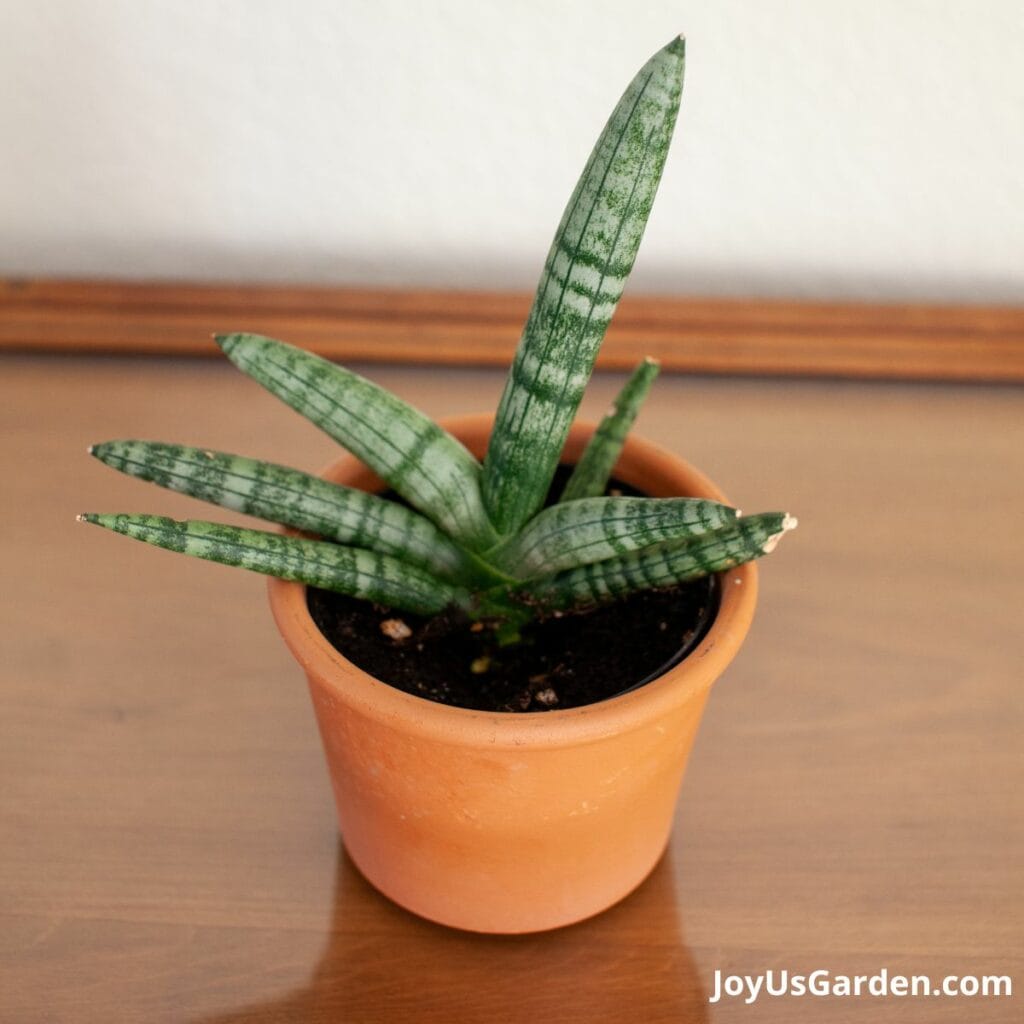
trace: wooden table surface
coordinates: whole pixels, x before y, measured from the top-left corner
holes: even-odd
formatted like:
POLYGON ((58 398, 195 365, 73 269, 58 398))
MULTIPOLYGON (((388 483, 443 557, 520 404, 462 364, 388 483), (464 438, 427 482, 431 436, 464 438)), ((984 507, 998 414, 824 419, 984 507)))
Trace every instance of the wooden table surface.
MULTIPOLYGON (((1024 1020, 1024 777, 1021 736, 1024 719, 1024 396, 1019 388, 670 378, 659 382, 639 429, 705 468, 744 509, 787 507, 802 526, 763 564, 761 605, 746 647, 713 693, 683 791, 669 854, 641 890, 601 917, 551 934, 513 938, 469 936, 418 920, 374 893, 344 857, 304 681, 270 623, 259 578, 148 548, 74 523, 78 510, 204 514, 195 503, 114 474, 85 455, 88 443, 127 435, 203 444, 317 469, 334 455, 333 444, 226 365, 184 360, 7 356, 0 364, 4 581, 0 610, 0 1021, 348 1021, 995 1022, 1024 1020), (783 997, 711 1002, 716 972, 874 974, 881 970, 908 975, 1010 975, 1012 998, 783 997)), ((373 376, 435 415, 493 408, 502 384, 500 372, 374 367, 373 376)), ((596 377, 585 409, 600 414, 621 378, 596 377)))

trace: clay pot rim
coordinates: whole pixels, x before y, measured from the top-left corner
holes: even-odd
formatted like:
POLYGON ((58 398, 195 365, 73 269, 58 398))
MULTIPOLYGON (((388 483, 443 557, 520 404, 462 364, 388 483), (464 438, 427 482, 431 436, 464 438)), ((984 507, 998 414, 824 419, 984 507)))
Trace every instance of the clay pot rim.
MULTIPOLYGON (((380 681, 347 660, 320 632, 307 609, 305 585, 272 578, 268 581, 269 600, 275 621, 294 657, 307 672, 324 680, 332 696, 372 719, 389 724, 407 733, 460 745, 507 748, 553 748, 592 742, 608 735, 655 725, 662 716, 708 689, 735 656, 750 626, 757 598, 758 578, 756 563, 751 562, 723 574, 719 611, 702 641, 681 662, 656 679, 636 689, 583 707, 526 714, 474 710, 444 705, 405 692, 380 681)), ((671 492, 726 501, 720 489, 706 476, 673 453, 645 439, 630 434, 615 474, 631 485, 651 491, 650 474, 672 478, 671 492)), ((493 417, 490 413, 442 419, 441 424, 478 454, 485 448, 493 417)), ((344 455, 321 473, 327 478, 363 488, 382 487, 380 480, 351 455, 344 455)), ((566 450, 580 449, 596 425, 578 421, 573 427, 566 450)), ((655 496, 666 488, 654 487, 655 496)))

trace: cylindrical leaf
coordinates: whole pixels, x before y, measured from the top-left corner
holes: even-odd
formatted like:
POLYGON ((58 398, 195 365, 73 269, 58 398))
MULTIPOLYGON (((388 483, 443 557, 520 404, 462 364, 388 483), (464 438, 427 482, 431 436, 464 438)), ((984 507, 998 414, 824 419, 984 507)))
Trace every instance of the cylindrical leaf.
POLYGON ((483 493, 489 515, 503 536, 510 536, 541 507, 607 327, 633 265, 661 175, 675 123, 682 87, 684 44, 680 37, 653 56, 635 77, 612 114, 571 197, 548 256, 537 292, 503 393, 484 466, 483 493))
POLYGON ((784 513, 767 513, 739 518, 734 525, 688 542, 660 545, 652 549, 582 566, 533 581, 520 588, 519 592, 526 600, 545 609, 556 610, 600 604, 639 590, 667 587, 731 568, 772 551, 782 534, 796 526, 796 520, 784 513))
POLYGON ((636 368, 619 393, 610 409, 602 419, 573 470, 559 500, 564 502, 603 495, 629 430, 635 421, 643 402, 646 398, 659 371, 659 364, 654 360, 647 358, 636 368))
POLYGON ((390 557, 362 549, 203 521, 178 521, 161 516, 114 514, 85 514, 78 518, 150 544, 184 554, 338 592, 419 614, 436 614, 451 604, 464 604, 469 600, 466 591, 448 584, 420 569, 390 557))
POLYGON ((515 577, 525 579, 623 555, 669 541, 684 541, 736 524, 737 510, 717 502, 691 498, 598 497, 557 504, 542 511, 514 538, 498 551, 489 554, 489 559, 515 577))
POLYGON ((304 350, 258 335, 237 333, 217 337, 218 344, 234 364, 361 459, 403 497, 455 539, 476 551, 487 549, 499 539, 483 507, 480 490, 480 465, 463 445, 433 421, 385 389, 341 367, 304 350))
POLYGON ((93 446, 91 453, 106 465, 137 478, 239 512, 315 534, 337 542, 382 552, 450 579, 474 575, 475 568, 468 556, 431 522, 402 505, 283 466, 216 451, 185 446, 135 440, 116 440, 93 446))

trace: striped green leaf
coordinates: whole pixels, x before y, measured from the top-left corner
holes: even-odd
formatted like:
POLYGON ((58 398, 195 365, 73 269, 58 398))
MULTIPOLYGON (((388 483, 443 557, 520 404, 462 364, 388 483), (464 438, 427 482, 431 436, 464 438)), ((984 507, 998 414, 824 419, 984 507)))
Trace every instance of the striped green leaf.
POLYGON ((563 502, 603 495, 628 433, 659 372, 658 362, 647 357, 636 369, 623 387, 591 438, 570 477, 559 500, 563 502))
POLYGON ((631 271, 658 185, 676 119, 682 86, 684 43, 680 37, 653 56, 630 84, 601 134, 566 209, 552 245, 497 412, 496 423, 484 464, 483 491, 485 506, 502 536, 511 535, 541 507, 606 329, 631 271))
POLYGON ((338 485, 290 468, 227 453, 179 445, 133 440, 115 440, 91 447, 90 452, 103 463, 126 474, 217 505, 314 534, 344 544, 376 550, 424 568, 445 578, 472 578, 477 572, 475 560, 446 537, 432 522, 405 507, 363 491, 338 485))
POLYGON ((736 524, 737 510, 717 502, 690 498, 597 497, 557 504, 542 511, 514 538, 501 548, 489 554, 489 559, 515 577, 527 579, 590 563, 602 561, 670 541, 688 540, 736 524))
POLYGON ((734 525, 688 542, 669 544, 568 570, 526 584, 518 592, 528 601, 546 609, 556 610, 600 604, 639 590, 667 587, 731 568, 769 553, 783 534, 796 526, 796 519, 783 513, 767 513, 739 518, 734 525))
POLYGON ((258 335, 237 333, 218 337, 217 342, 234 364, 361 459, 403 497, 456 540, 477 551, 491 547, 499 539, 481 503, 479 464, 463 445, 426 416, 385 389, 345 369, 304 350, 258 335))
POLYGON ((436 614, 451 604, 467 604, 468 593, 440 580, 425 571, 388 556, 360 548, 340 546, 329 542, 300 539, 274 533, 196 520, 178 521, 160 516, 113 514, 84 514, 80 519, 141 541, 176 552, 338 592, 417 614, 436 614))

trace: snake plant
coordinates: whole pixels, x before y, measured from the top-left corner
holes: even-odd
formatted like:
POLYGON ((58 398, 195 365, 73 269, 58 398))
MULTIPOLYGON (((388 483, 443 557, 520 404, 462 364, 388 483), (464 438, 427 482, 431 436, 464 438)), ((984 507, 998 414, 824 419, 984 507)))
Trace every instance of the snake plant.
POLYGON ((743 516, 734 509, 706 499, 605 496, 609 478, 630 426, 658 371, 651 359, 638 367, 597 429, 557 501, 546 504, 560 456, 603 337, 634 261, 659 181, 676 120, 682 86, 685 45, 680 37, 655 54, 633 79, 600 135, 556 232, 499 406, 489 447, 482 464, 436 423, 378 385, 311 353, 259 335, 236 333, 216 337, 218 345, 236 366, 348 449, 379 475, 402 500, 401 504, 292 469, 222 452, 136 440, 109 441, 89 450, 106 465, 144 480, 314 536, 302 536, 151 515, 85 514, 80 519, 164 548, 343 593, 408 612, 430 615, 454 607, 498 626, 500 639, 512 642, 531 617, 604 603, 640 589, 666 587, 742 564, 769 551, 795 520, 782 512, 743 516))

